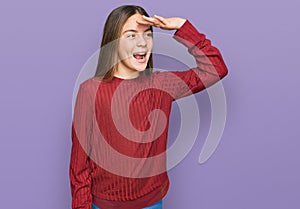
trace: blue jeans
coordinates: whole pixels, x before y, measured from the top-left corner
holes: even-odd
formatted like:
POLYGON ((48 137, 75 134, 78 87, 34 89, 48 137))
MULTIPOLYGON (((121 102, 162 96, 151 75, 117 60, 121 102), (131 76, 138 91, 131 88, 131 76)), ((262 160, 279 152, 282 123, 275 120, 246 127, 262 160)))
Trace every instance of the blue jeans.
MULTIPOLYGON (((143 209, 162 209, 162 200, 159 201, 153 205, 149 206, 150 207, 142 208, 143 209)), ((92 209, 101 209, 98 207, 93 203, 92 204, 92 209)))

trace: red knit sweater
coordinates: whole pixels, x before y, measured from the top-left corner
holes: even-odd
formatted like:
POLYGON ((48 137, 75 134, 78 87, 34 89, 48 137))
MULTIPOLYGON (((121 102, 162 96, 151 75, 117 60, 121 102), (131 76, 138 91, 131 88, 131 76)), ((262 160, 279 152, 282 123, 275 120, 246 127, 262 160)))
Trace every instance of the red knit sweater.
POLYGON ((175 39, 187 47, 188 51, 196 59, 197 67, 185 71, 157 72, 147 75, 141 72, 139 77, 132 79, 123 79, 115 77, 110 82, 105 82, 92 78, 82 83, 78 91, 72 124, 72 145, 70 165, 70 177, 73 209, 92 209, 92 201, 102 209, 116 208, 129 209, 139 209, 154 204, 165 196, 169 187, 169 181, 166 169, 166 149, 170 111, 172 102, 178 99, 200 91, 213 84, 229 73, 218 49, 211 45, 211 41, 207 39, 204 34, 198 32, 188 20, 174 34, 175 39))

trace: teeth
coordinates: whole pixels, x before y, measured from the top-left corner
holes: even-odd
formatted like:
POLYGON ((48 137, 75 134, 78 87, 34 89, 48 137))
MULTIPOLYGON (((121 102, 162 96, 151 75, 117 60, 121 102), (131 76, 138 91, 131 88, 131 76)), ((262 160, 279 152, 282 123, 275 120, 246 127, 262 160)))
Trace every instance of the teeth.
POLYGON ((134 55, 143 55, 143 56, 147 54, 145 53, 134 53, 134 55))
POLYGON ((146 54, 144 53, 135 53, 137 54, 133 54, 133 57, 137 58, 135 59, 141 60, 145 58, 146 56, 146 54))

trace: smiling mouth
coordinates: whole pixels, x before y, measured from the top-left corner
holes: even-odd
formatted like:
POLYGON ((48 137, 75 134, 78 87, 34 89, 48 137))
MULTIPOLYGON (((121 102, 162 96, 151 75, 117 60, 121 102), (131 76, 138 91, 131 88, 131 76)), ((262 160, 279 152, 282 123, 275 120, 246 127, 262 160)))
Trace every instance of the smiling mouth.
POLYGON ((139 63, 144 63, 146 60, 146 54, 148 53, 145 52, 143 53, 134 53, 133 56, 139 63))
POLYGON ((146 55, 148 53, 144 52, 142 53, 135 53, 133 54, 134 58, 139 59, 143 59, 146 55))

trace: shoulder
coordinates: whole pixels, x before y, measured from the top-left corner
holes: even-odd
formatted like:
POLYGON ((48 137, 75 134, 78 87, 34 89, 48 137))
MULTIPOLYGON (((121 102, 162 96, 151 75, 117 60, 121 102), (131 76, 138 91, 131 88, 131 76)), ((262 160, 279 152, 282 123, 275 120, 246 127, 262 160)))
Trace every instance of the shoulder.
POLYGON ((96 78, 90 78, 81 82, 79 86, 79 90, 80 90, 86 93, 93 95, 95 94, 98 88, 100 83, 102 82, 96 78))
POLYGON ((156 71, 152 73, 154 78, 159 80, 161 79, 165 79, 171 77, 175 76, 173 75, 178 75, 176 74, 182 72, 180 71, 156 71))
POLYGON ((153 77, 157 79, 161 78, 168 75, 170 72, 170 71, 155 70, 152 74, 153 77))

